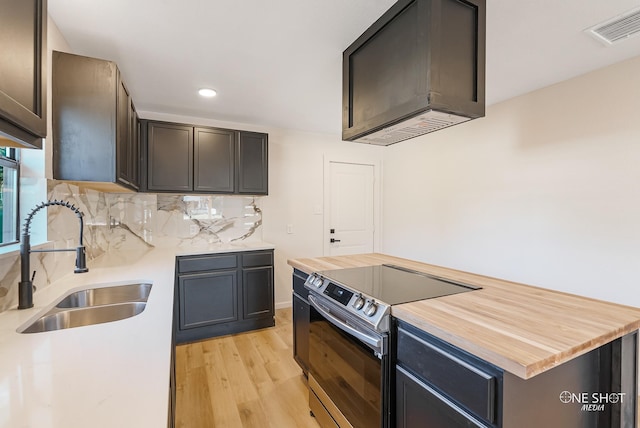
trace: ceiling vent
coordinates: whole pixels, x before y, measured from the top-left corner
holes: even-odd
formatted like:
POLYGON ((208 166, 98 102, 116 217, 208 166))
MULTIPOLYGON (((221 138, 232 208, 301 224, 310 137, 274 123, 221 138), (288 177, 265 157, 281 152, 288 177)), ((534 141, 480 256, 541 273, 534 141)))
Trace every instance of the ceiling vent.
POLYGON ((589 34, 604 44, 609 45, 625 40, 630 37, 635 36, 640 34, 640 7, 638 7, 585 30, 589 34))

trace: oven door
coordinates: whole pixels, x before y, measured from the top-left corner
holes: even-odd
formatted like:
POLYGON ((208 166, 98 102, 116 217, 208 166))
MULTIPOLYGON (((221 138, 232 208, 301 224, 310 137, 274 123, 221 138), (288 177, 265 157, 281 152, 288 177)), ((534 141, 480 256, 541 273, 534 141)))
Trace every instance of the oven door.
POLYGON ((387 346, 388 338, 386 334, 380 334, 368 328, 333 302, 315 293, 309 293, 310 311, 309 359, 310 365, 310 407, 320 425, 324 428, 330 426, 365 428, 389 426, 388 404, 389 394, 387 346))

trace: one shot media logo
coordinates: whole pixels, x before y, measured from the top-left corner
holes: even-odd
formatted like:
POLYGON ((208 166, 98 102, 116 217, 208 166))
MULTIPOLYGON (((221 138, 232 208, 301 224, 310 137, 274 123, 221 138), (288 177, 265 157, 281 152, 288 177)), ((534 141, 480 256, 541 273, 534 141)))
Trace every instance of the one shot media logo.
POLYGON ((578 392, 562 391, 559 395, 560 401, 565 404, 577 404, 581 405, 581 410, 593 412, 596 411, 604 411, 606 405, 624 403, 626 393, 618 392, 590 392, 578 392))

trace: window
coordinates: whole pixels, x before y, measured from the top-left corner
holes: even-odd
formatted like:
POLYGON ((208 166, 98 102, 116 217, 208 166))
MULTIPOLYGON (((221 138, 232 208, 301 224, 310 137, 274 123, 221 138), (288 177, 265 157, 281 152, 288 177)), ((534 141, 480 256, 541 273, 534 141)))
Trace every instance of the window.
POLYGON ((6 147, 0 147, 0 224, 2 224, 2 233, 0 236, 0 246, 11 244, 18 242, 18 203, 19 153, 17 149, 6 147))

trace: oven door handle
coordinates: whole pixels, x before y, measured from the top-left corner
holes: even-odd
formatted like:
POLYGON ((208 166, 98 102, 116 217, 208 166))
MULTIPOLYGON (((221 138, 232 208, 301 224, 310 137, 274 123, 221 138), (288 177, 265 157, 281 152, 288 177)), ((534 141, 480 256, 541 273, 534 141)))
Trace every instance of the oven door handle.
POLYGON ((353 336, 372 347, 376 351, 380 353, 383 351, 383 338, 368 335, 345 323, 330 313, 322 304, 318 302, 316 298, 310 294, 308 298, 309 303, 328 321, 345 332, 353 336))

